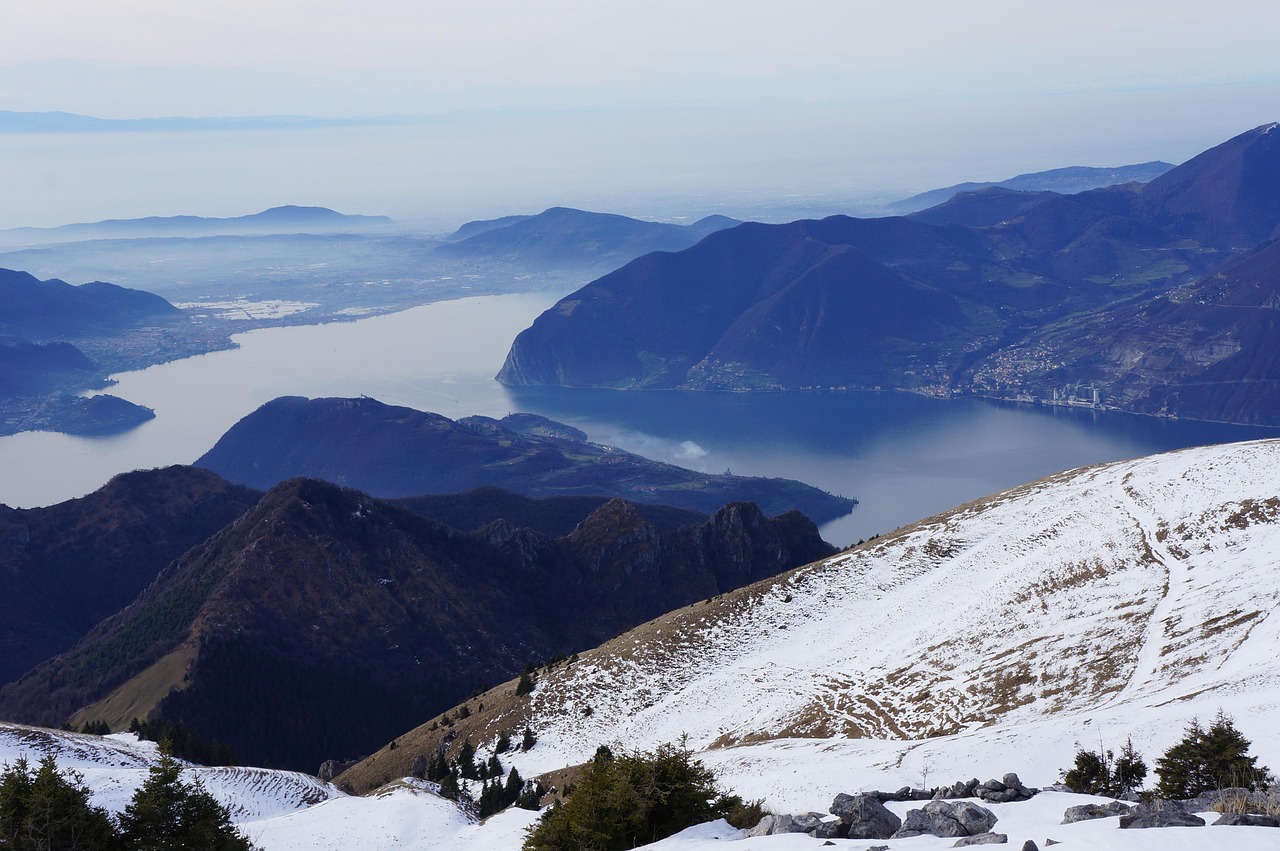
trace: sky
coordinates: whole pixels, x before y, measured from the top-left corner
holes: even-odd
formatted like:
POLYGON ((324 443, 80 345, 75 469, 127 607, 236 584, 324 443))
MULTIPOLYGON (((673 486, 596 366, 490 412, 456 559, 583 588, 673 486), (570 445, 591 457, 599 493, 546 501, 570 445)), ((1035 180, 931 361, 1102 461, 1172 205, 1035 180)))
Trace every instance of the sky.
MULTIPOLYGON (((1279 3, 1247 0, 1034 4, 1009 0, 731 0, 544 0, 360 0, 231 0, 202 4, 154 0, 9 0, 0 6, 0 111, 67 111, 101 117, 304 115, 331 117, 415 116, 436 123, 419 142, 384 143, 381 157, 407 171, 384 188, 367 167, 349 176, 370 188, 362 212, 411 213, 415 193, 423 211, 591 200, 667 210, 681 193, 704 197, 706 207, 764 197, 912 192, 966 179, 997 179, 1035 168, 1179 159, 1280 115, 1279 3), (413 150, 448 167, 415 172, 413 150), (516 149, 509 161, 479 160, 503 154, 497 137, 516 149), (479 173, 469 186, 458 175, 479 173)), ((226 169, 193 194, 161 200, 159 187, 180 180, 180 174, 85 154, 77 146, 0 141, 0 190, 32 196, 65 174, 60 195, 32 205, 32 223, 96 215, 114 195, 122 215, 140 210, 227 213, 215 192, 296 193, 304 181, 278 152, 253 161, 251 138, 217 147, 241 150, 253 183, 226 169), (94 177, 90 161, 133 175, 146 192, 94 177), (72 179, 83 187, 82 215, 64 189, 72 179)), ((294 137, 303 161, 331 163, 342 140, 294 137)), ((344 185, 332 193, 343 201, 361 199, 344 185)), ((0 212, 0 227, 22 218, 0 212)))

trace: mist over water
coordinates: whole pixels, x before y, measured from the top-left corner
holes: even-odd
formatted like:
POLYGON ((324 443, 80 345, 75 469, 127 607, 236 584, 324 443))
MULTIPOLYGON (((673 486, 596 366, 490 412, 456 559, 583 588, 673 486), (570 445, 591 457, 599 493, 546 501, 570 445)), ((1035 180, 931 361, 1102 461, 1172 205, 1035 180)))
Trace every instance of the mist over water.
POLYGON ((870 205, 967 180, 999 180, 1025 172, 1075 165, 1119 165, 1156 159, 1178 162, 1276 116, 1256 104, 1280 102, 1280 83, 1234 87, 1029 97, 962 98, 640 109, 470 112, 392 124, 297 129, 0 134, 0 190, 9 202, 0 208, 0 229, 159 215, 237 216, 284 204, 327 206, 348 213, 391 215, 406 226, 443 233, 470 219, 536 212, 557 204, 658 219, 719 213, 768 221, 862 211, 870 205))
POLYGON ((517 295, 452 300, 357 322, 261 330, 238 336, 240 347, 121 375, 111 393, 155 409, 157 418, 123 435, 97 439, 35 432, 0 438, 0 502, 16 507, 50 504, 90 492, 121 471, 195 461, 237 420, 276 396, 371 396, 384 402, 458 417, 532 411, 582 428, 592 440, 701 471, 793 478, 862 501, 852 515, 822 527, 825 538, 842 546, 968 501, 1067 468, 1194 445, 1277 435, 1277 430, 1187 422, 1088 411, 1021 407, 974 400, 941 400, 904 393, 844 392, 734 393, 506 388, 493 380, 515 335, 556 299, 550 295, 517 295))

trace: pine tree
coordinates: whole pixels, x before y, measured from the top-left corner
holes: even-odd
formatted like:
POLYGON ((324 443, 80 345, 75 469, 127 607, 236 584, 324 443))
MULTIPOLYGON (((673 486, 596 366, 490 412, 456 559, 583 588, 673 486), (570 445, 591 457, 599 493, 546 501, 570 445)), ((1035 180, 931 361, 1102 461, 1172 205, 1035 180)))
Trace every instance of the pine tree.
POLYGON ((1157 796, 1168 799, 1188 799, 1210 790, 1237 787, 1252 789, 1265 788, 1270 781, 1268 768, 1256 766, 1257 757, 1246 755, 1251 743, 1234 727, 1234 720, 1220 710, 1207 730, 1194 718, 1189 725, 1182 740, 1170 748, 1157 762, 1156 770, 1160 777, 1156 790, 1157 796))
POLYGON ((743 802, 736 796, 722 796, 716 788, 714 775, 683 745, 661 745, 656 751, 615 756, 606 748, 599 749, 595 758, 588 764, 572 796, 546 813, 529 833, 524 844, 524 851, 620 851, 662 839, 692 825, 721 817, 743 802))
POLYGON ((1101 749, 1097 752, 1078 749, 1073 768, 1064 775, 1063 782, 1072 790, 1079 793, 1119 797, 1128 796, 1141 787, 1147 773, 1146 764, 1128 739, 1118 758, 1110 749, 1101 749))
POLYGON ((529 751, 536 743, 538 739, 530 727, 526 727, 522 738, 521 749, 524 751, 529 751))
POLYGON ((47 754, 34 772, 23 758, 13 766, 7 766, 0 778, 0 848, 15 851, 50 851, 55 848, 70 851, 111 851, 122 847, 111 820, 105 810, 89 805, 90 793, 79 774, 69 769, 59 770, 53 756, 47 754))
POLYGON ((457 773, 451 771, 444 776, 439 782, 439 794, 444 797, 451 800, 458 800, 461 792, 457 773))
POLYGON ((248 851, 254 847, 231 822, 229 811, 207 792, 199 782, 187 783, 181 779, 182 766, 171 756, 162 750, 160 759, 150 770, 148 777, 119 818, 120 829, 126 848, 132 851, 248 851))
POLYGON ((460 748, 456 763, 458 768, 458 772, 463 778, 470 779, 480 779, 474 758, 475 754, 475 749, 469 739, 464 741, 460 748))

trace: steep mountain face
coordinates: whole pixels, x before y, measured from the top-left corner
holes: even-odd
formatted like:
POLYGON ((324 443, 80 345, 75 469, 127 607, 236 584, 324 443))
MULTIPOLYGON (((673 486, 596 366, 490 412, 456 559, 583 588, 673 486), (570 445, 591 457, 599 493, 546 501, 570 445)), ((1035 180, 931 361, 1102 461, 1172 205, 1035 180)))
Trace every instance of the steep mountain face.
MULTIPOLYGON (((799 389, 808 387, 895 388, 945 395, 975 393, 1056 402, 1064 385, 1085 382, 1088 375, 1052 371, 1062 363, 1080 359, 1068 330, 1093 312, 1116 306, 1118 318, 1129 305, 1174 294, 1275 234, 1280 224, 1280 137, 1272 125, 1240 135, 1143 185, 1132 183, 1068 195, 1015 193, 1001 188, 969 193, 909 219, 859 220, 839 217, 774 226, 748 224, 713 235, 684 252, 640 258, 563 299, 518 336, 498 377, 510 384, 630 388, 799 389), (1051 359, 1041 333, 1060 329, 1051 359)), ((1280 422, 1280 411, 1258 395, 1247 404, 1210 409, 1210 418, 1280 422)), ((1175 385, 1199 380, 1169 365, 1161 379, 1175 385)), ((1123 391, 1105 404, 1133 409, 1134 398, 1123 391)))
POLYGON ((12 681, 40 662, 69 648, 97 623, 127 605, 152 582, 169 562, 209 537, 250 508, 261 494, 228 482, 204 470, 185 466, 119 475, 93 494, 46 508, 16 509, 0 506, 0 682, 12 681))
POLYGON ((150 293, 100 282, 74 286, 59 280, 40 281, 26 272, 0 269, 0 297, 5 305, 4 315, 0 319, 0 338, 5 336, 36 340, 115 333, 138 324, 162 322, 176 318, 181 313, 165 300, 150 293))
POLYGON ((436 414, 387 405, 372 399, 313 399, 282 397, 266 404, 236 424, 196 463, 233 481, 264 489, 298 475, 319 478, 388 498, 459 492, 482 486, 498 486, 526 496, 604 495, 710 513, 730 500, 753 501, 770 515, 796 509, 821 523, 847 513, 855 503, 794 481, 699 473, 587 442, 582 432, 541 417, 521 413, 500 420, 473 416, 456 422, 436 414))
POLYGON ((1192 159, 1149 183, 1139 192, 1135 212, 1138 217, 1171 233, 1191 238, 1206 245, 1242 251, 1279 236, 1280 214, 1280 132, 1277 124, 1269 124, 1240 135, 1192 159))
MULTIPOLYGON (((567 663, 545 670, 529 698, 512 697, 510 683, 477 698, 490 709, 449 730, 484 752, 501 732, 533 727, 540 743, 518 766, 524 776, 586 761, 601 742, 645 749, 683 736, 728 778, 761 775, 741 792, 772 795, 788 784, 789 767, 848 776, 846 759, 858 763, 866 777, 944 765, 951 771, 989 771, 1013 765, 1039 783, 1050 783, 1081 743, 1133 741, 1142 753, 1159 753, 1175 741, 1191 717, 1209 718, 1221 707, 1247 725, 1258 754, 1274 753, 1280 742, 1277 707, 1280 583, 1274 565, 1280 546, 1280 440, 1200 448, 1070 471, 957 508, 826 560, 665 615, 567 663)), ((424 725, 353 772, 403 774, 414 754, 433 752, 444 731, 424 725)))
POLYGON ((490 222, 471 222, 460 228, 453 241, 439 247, 437 254, 454 258, 479 257, 517 262, 530 267, 570 267, 613 268, 636 257, 655 251, 677 251, 690 247, 712 232, 739 224, 736 220, 721 216, 709 216, 687 226, 639 220, 620 215, 590 212, 556 206, 534 216, 512 216, 490 222))
POLYGON ((131 606, 100 624, 74 648, 0 690, 0 714, 9 718, 43 720, 104 718, 115 727, 153 712, 230 745, 241 759, 313 769, 325 758, 361 753, 482 686, 517 673, 529 660, 578 651, 659 613, 830 554, 812 523, 795 513, 768 520, 751 504, 728 505, 704 523, 669 532, 659 531, 626 502, 609 501, 567 536, 555 540, 500 520, 473 533, 462 533, 357 492, 302 478, 278 486, 235 522, 173 563, 131 606))

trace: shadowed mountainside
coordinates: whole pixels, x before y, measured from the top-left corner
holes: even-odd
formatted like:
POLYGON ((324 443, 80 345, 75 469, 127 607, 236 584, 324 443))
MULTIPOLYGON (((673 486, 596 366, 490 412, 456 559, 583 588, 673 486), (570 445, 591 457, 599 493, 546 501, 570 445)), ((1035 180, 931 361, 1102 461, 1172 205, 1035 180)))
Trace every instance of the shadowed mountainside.
POLYGON ((98 622, 129 604, 171 561, 218 531, 257 502, 260 493, 230 483, 206 471, 190 467, 171 467, 116 476, 104 487, 84 497, 44 508, 16 509, 0 506, 0 683, 13 680, 38 663, 72 646, 98 622))
POLYGON ((154 712, 231 747, 241 759, 312 769, 327 757, 356 755, 461 699, 480 686, 514 675, 529 661, 581 650, 657 614, 832 553, 810 521, 795 512, 767 520, 753 504, 727 505, 705 522, 662 533, 625 501, 609 501, 559 540, 500 521, 466 534, 363 494, 314 480, 296 479, 274 489, 239 519, 174 562, 132 605, 100 624, 74 648, 0 690, 0 711, 5 717, 43 721, 105 719, 115 727, 154 712))

